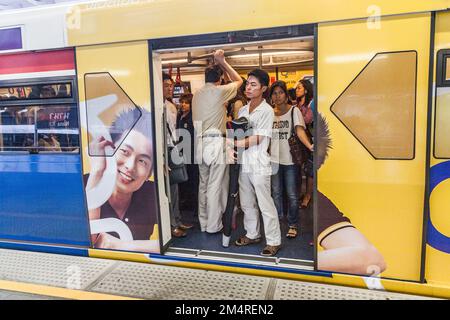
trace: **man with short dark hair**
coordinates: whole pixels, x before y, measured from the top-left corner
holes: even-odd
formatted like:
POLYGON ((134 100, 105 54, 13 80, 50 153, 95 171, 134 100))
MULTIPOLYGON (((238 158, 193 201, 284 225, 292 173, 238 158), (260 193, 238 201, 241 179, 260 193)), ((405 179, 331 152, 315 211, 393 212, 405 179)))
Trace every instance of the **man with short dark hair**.
POLYGON ((239 191, 241 207, 244 213, 244 227, 246 231, 246 235, 241 236, 235 243, 238 247, 261 242, 259 215, 258 207, 263 218, 266 246, 260 254, 267 256, 275 256, 281 246, 281 234, 277 211, 271 196, 271 164, 268 149, 272 135, 272 127, 274 116, 273 108, 265 101, 264 97, 269 85, 269 75, 261 69, 254 69, 248 76, 245 93, 249 100, 248 104, 240 109, 239 116, 249 118, 249 134, 245 139, 237 140, 235 144, 233 140, 228 140, 228 145, 243 150, 242 167, 239 179, 239 191))
POLYGON ((225 103, 235 97, 238 89, 242 83, 242 79, 236 71, 226 62, 223 50, 217 50, 214 54, 215 65, 205 69, 205 85, 194 94, 192 104, 192 113, 196 136, 197 154, 196 159, 199 164, 199 207, 198 212, 201 231, 211 233, 221 232, 222 226, 222 215, 226 207, 228 182, 228 167, 225 160, 225 146, 224 139, 226 131, 226 114, 225 103), (222 76, 225 71, 233 82, 225 85, 221 85, 222 76))
POLYGON ((223 76, 223 72, 222 68, 218 65, 216 64, 211 66, 210 66, 205 69, 205 83, 215 83, 221 81, 221 77, 223 76))

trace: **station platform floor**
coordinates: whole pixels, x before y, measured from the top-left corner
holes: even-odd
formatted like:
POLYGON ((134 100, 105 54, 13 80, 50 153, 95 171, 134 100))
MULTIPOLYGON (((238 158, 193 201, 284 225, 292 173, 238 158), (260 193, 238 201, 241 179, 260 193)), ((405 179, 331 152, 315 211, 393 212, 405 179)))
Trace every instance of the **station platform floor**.
POLYGON ((43 253, 0 249, 0 300, 63 300, 67 299, 86 300, 146 299, 153 300, 428 300, 432 298, 411 295, 346 287, 264 277, 151 264, 43 253))

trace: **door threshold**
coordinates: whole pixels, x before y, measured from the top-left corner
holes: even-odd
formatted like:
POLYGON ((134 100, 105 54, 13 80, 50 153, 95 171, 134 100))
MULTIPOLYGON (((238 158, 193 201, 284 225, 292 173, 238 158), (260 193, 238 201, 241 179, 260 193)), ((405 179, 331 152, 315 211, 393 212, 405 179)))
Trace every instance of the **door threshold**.
POLYGON ((198 259, 225 262, 233 262, 242 264, 255 265, 277 267, 313 271, 314 269, 314 262, 309 260, 294 259, 279 257, 268 257, 246 254, 229 253, 196 249, 191 249, 171 247, 165 253, 165 255, 170 256, 179 257, 196 258, 198 259))

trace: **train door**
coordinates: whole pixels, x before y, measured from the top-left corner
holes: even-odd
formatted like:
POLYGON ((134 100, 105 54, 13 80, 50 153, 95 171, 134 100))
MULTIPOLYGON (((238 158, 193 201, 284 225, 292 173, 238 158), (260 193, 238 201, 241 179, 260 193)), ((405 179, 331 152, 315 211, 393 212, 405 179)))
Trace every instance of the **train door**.
POLYGON ((448 283, 450 280, 448 271, 450 266, 450 227, 448 215, 449 210, 450 166, 450 63, 450 11, 436 13, 436 24, 434 42, 434 54, 435 64, 433 81, 435 85, 433 100, 433 115, 431 119, 431 138, 429 179, 430 183, 429 188, 430 203, 428 221, 426 256, 426 271, 425 276, 428 283, 448 283))
POLYGON ((151 57, 152 61, 152 66, 151 70, 152 74, 153 101, 155 122, 155 132, 159 133, 158 136, 156 148, 157 152, 157 162, 160 163, 159 170, 160 170, 159 175, 161 178, 161 184, 159 190, 160 217, 162 229, 161 240, 161 247, 167 248, 171 238, 171 225, 169 212, 171 211, 170 205, 172 201, 170 197, 170 187, 169 176, 163 172, 168 165, 167 150, 167 128, 166 124, 167 120, 167 111, 163 104, 164 99, 163 94, 163 81, 161 69, 162 68, 160 55, 153 53, 151 57))
POLYGON ((318 24, 318 114, 316 166, 318 173, 316 205, 316 240, 319 248, 318 257, 318 269, 354 274, 379 275, 385 277, 416 281, 421 280, 424 207, 426 172, 428 85, 431 20, 431 14, 425 13, 364 20, 318 24))
POLYGON ((9 54, 0 56, 0 218, 0 238, 3 246, 9 245, 13 242, 46 244, 70 247, 87 247, 89 243, 89 232, 81 176, 80 134, 79 129, 77 91, 74 53, 72 49, 63 50, 9 54))
MULTIPOLYGON (((154 118, 150 106, 150 83, 147 41, 82 47, 76 50, 81 116, 82 139, 85 147, 82 151, 83 155, 84 183, 90 223, 92 247, 96 249, 107 249, 137 252, 160 252, 160 239, 161 231, 158 216, 159 201, 158 190, 158 177, 163 177, 162 166, 156 157, 161 142, 156 140, 154 118)), ((100 254, 107 255, 107 252, 92 251, 91 255, 100 254)))
MULTIPOLYGON (((299 79, 308 79, 313 83, 314 75, 314 27, 309 25, 279 28, 238 32, 231 35, 227 33, 170 39, 150 40, 153 75, 153 86, 156 126, 156 132, 165 134, 162 72, 171 75, 174 82, 173 103, 180 106, 179 119, 182 119, 182 104, 189 100, 205 83, 205 69, 211 61, 213 51, 219 49, 225 50, 226 59, 243 78, 247 78, 247 73, 256 68, 261 68, 269 73, 270 84, 278 80, 283 80, 294 95, 291 100, 295 101, 295 88, 299 79), (252 42, 248 41, 251 34, 252 42)), ((189 182, 179 185, 178 207, 181 214, 181 221, 192 225, 185 237, 175 237, 169 233, 163 244, 165 254, 169 255, 189 257, 215 261, 283 267, 305 270, 313 270, 314 249, 313 244, 313 221, 312 205, 306 209, 296 206, 300 220, 300 231, 296 239, 288 239, 286 235, 289 229, 287 217, 281 217, 281 249, 275 257, 262 257, 261 252, 265 245, 265 241, 249 246, 238 246, 233 243, 245 232, 243 219, 245 214, 236 206, 233 215, 231 241, 228 247, 222 246, 222 232, 210 233, 200 228, 197 208, 198 196, 195 191, 199 186, 193 181, 196 177, 194 168, 189 182)), ((187 140, 194 142, 188 133, 182 130, 189 125, 179 121, 179 133, 183 142, 187 140)), ((169 209, 161 207, 161 217, 167 216, 162 223, 169 224, 169 209)), ((162 202, 168 201, 173 204, 176 200, 171 198, 167 189, 162 202)), ((187 161, 196 161, 193 166, 198 165, 198 158, 186 156, 187 161)), ((230 103, 224 106, 224 115, 230 105, 230 103)), ((198 150, 191 150, 188 154, 195 155, 198 150)), ((182 143, 181 148, 186 152, 186 145, 182 143)), ((300 180, 296 175, 295 180, 300 185, 300 180)), ((232 117, 230 108, 227 116, 232 117)), ((222 187, 228 189, 228 184, 222 187)))

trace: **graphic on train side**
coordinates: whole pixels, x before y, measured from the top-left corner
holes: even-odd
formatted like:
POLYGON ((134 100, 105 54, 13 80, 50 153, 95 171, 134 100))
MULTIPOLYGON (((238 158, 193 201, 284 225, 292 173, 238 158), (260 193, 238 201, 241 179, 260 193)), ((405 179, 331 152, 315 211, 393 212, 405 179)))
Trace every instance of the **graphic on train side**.
POLYGON ((448 214, 450 139, 450 4, 449 0, 411 1, 349 1, 290 1, 276 10, 270 0, 215 1, 223 18, 217 18, 211 8, 196 9, 196 0, 189 7, 172 0, 93 4, 68 4, 0 13, 0 246, 156 263, 164 263, 213 270, 274 276, 446 297, 450 297, 449 219, 448 214), (36 11, 49 17, 43 22, 35 22, 36 11), (177 19, 196 23, 172 24, 177 19))

